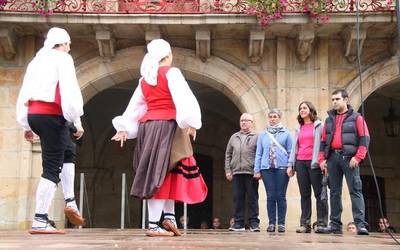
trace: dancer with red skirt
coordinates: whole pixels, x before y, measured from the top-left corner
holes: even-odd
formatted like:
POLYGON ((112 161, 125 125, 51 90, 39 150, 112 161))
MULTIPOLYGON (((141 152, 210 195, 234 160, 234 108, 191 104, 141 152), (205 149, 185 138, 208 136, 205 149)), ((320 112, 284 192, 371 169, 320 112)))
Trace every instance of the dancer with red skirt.
POLYGON ((133 182, 130 195, 143 199, 148 199, 149 228, 146 232, 146 236, 180 236, 175 217, 175 201, 185 202, 189 204, 199 203, 205 200, 207 193, 207 188, 194 158, 189 136, 196 137, 196 130, 201 127, 201 114, 199 105, 180 70, 171 66, 173 58, 169 43, 161 39, 157 39, 150 42, 147 46, 147 52, 141 64, 141 77, 138 85, 124 113, 120 116, 114 118, 112 122, 117 132, 111 139, 120 142, 121 148, 127 139, 137 138, 137 144, 134 152, 133 169, 133 182), (162 212, 165 219, 160 223, 162 212))

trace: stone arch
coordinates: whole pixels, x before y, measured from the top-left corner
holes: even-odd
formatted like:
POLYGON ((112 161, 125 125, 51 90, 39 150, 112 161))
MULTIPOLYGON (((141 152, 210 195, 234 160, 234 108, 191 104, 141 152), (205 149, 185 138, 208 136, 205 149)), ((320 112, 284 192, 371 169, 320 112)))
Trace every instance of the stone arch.
MULTIPOLYGON (((173 48, 174 61, 174 65, 181 69, 187 79, 207 85, 221 92, 225 95, 238 107, 241 112, 247 112, 256 116, 256 128, 260 129, 265 126, 266 122, 265 112, 269 107, 267 102, 259 89, 259 84, 242 70, 231 64, 217 57, 212 56, 204 63, 197 57, 194 51, 180 48, 173 48)), ((83 94, 85 103, 101 91, 119 83, 139 78, 140 63, 144 55, 144 46, 136 46, 118 51, 111 62, 106 62, 100 57, 93 58, 81 64, 77 68, 77 75, 83 94)))
MULTIPOLYGON (((363 93, 362 99, 365 100, 375 91, 380 88, 392 82, 400 77, 400 67, 399 65, 400 61, 398 56, 394 56, 389 59, 378 63, 372 66, 366 70, 362 73, 363 93)), ((358 77, 351 81, 346 89, 349 94, 350 102, 356 111, 361 106, 360 91, 360 81, 358 77)))

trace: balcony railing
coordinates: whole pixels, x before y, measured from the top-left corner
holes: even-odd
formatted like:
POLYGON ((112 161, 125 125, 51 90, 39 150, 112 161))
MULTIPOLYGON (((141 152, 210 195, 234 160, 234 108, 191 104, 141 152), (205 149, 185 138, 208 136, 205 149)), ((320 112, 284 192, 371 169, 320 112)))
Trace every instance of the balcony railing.
MULTIPOLYGON (((116 13, 148 13, 193 14, 242 14, 246 12, 247 5, 245 0, 35 0, 0 0, 0 10, 10 12, 34 12, 38 11, 37 4, 46 4, 45 8, 55 13, 95 13, 99 14, 116 13)), ((395 9, 393 0, 359 0, 359 9, 363 12, 377 12, 392 11, 395 9)), ((347 13, 356 11, 356 0, 332 0, 327 7, 329 13, 339 13, 343 12, 347 13)), ((304 12, 302 5, 303 0, 287 0, 288 4, 286 13, 300 13, 304 12)))

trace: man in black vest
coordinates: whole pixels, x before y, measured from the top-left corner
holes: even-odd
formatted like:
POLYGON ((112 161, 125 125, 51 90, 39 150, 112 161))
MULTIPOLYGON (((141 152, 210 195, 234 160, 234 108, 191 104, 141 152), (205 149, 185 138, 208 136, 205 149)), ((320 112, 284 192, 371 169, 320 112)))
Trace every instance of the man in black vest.
POLYGON ((320 168, 325 175, 328 175, 330 187, 330 204, 331 208, 330 223, 329 227, 319 229, 316 233, 327 233, 342 234, 342 224, 341 220, 342 206, 342 202, 341 197, 342 193, 343 175, 345 176, 350 194, 354 221, 357 227, 357 234, 362 235, 368 235, 367 224, 365 220, 365 209, 364 200, 362 192, 362 183, 360 177, 359 163, 365 158, 368 148, 370 139, 367 126, 362 116, 358 113, 354 111, 348 103, 348 93, 344 90, 337 90, 332 93, 332 103, 333 109, 329 111, 322 133, 319 157, 320 168))

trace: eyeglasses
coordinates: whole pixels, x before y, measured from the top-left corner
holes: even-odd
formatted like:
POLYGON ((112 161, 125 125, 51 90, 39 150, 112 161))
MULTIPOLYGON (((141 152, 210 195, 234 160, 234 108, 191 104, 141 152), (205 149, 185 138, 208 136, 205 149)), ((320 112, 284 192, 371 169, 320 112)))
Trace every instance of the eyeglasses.
POLYGON ((241 119, 240 122, 252 122, 252 120, 246 119, 241 119))
POLYGON ((277 115, 269 115, 271 116, 267 116, 272 119, 273 118, 279 118, 279 116, 277 115))

